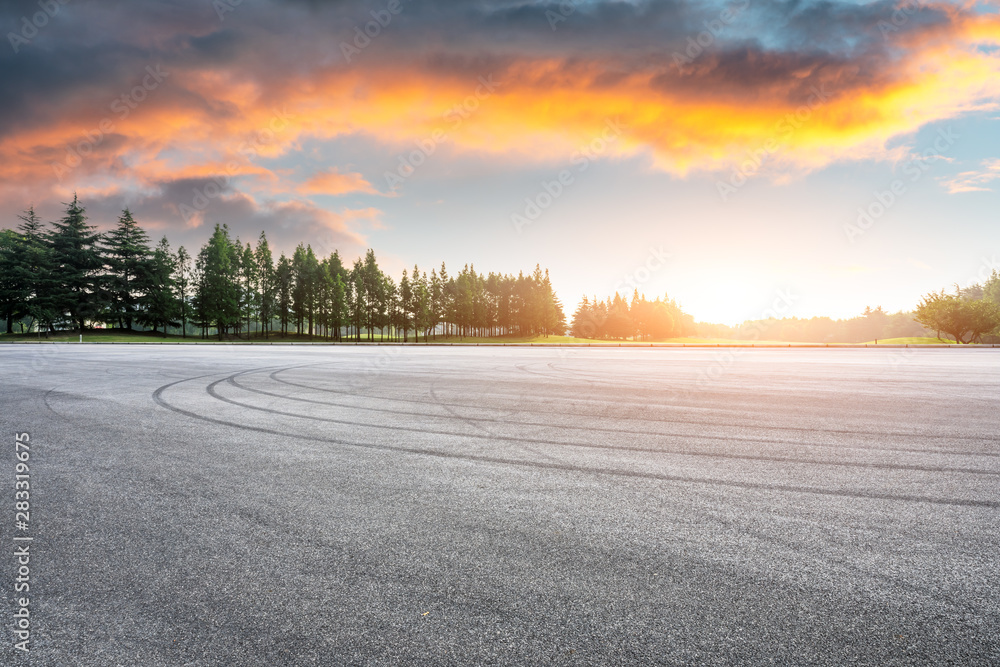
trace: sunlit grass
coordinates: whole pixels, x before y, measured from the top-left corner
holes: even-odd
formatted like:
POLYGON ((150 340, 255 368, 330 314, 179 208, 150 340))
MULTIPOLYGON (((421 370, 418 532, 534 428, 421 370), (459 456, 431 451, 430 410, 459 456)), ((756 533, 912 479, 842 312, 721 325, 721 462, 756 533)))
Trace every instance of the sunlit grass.
MULTIPOLYGON (((451 336, 445 337, 432 338, 430 342, 447 343, 470 343, 550 345, 574 345, 647 346, 651 344, 726 345, 790 345, 785 341, 761 341, 739 340, 720 338, 696 338, 690 337, 647 340, 586 339, 569 336, 500 337, 488 337, 484 338, 451 336)), ((803 343, 791 343, 797 345, 803 343)))
MULTIPOLYGON (((471 344, 540 345, 641 346, 653 344, 747 346, 777 346, 818 345, 813 343, 766 340, 742 340, 722 338, 700 338, 696 337, 660 339, 648 341, 592 339, 553 335, 549 336, 515 336, 481 337, 443 336, 419 337, 419 345, 429 344, 471 344)), ((149 332, 129 332, 121 330, 97 330, 84 331, 83 343, 193 343, 202 344, 225 343, 258 344, 302 343, 312 342, 319 343, 333 342, 323 337, 291 333, 283 337, 272 332, 266 340, 256 331, 250 339, 230 337, 220 342, 214 335, 205 340, 196 335, 190 335, 185 338, 177 334, 162 335, 149 332)), ((34 333, 9 335, 0 333, 0 343, 61 342, 80 342, 80 333, 75 331, 60 331, 49 335, 34 333)), ((901 337, 877 340, 878 345, 954 344, 954 340, 929 337, 901 337)), ((376 333, 373 341, 368 340, 367 334, 362 335, 360 343, 398 343, 397 338, 383 337, 376 333)), ((343 344, 354 344, 354 337, 344 339, 343 344)), ((408 338, 408 344, 415 345, 412 333, 408 338)), ((875 340, 860 344, 875 345, 875 340)))
MULTIPOLYGON (((98 330, 87 331, 83 332, 83 342, 174 342, 184 340, 178 335, 169 335, 165 338, 161 333, 154 334, 150 332, 129 332, 121 330, 98 330)), ((79 331, 58 331, 54 333, 1 334, 0 342, 12 343, 25 342, 80 342, 80 335, 79 331)))
POLYGON ((899 345, 906 344, 910 345, 927 344, 955 344, 955 340, 930 337, 898 337, 900 338, 879 339, 876 341, 869 341, 865 343, 871 345, 876 343, 880 345, 884 344, 899 345))

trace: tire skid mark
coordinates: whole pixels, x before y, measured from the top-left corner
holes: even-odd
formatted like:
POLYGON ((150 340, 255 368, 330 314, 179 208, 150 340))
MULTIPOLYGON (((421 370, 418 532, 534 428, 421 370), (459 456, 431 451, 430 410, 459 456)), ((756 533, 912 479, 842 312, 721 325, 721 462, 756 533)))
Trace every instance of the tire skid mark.
POLYGON ((830 461, 722 453, 655 449, 625 446, 615 446, 491 434, 483 435, 397 425, 379 425, 334 418, 313 416, 269 408, 255 406, 222 396, 215 388, 223 382, 233 383, 237 376, 260 371, 253 369, 234 374, 211 383, 204 390, 217 400, 250 410, 311 421, 383 430, 387 430, 485 440, 500 440, 508 442, 537 445, 550 445, 617 452, 618 451, 732 460, 744 460, 826 466, 847 467, 870 469, 908 470, 922 472, 940 472, 1000 476, 1000 472, 973 469, 876 463, 830 461))
MULTIPOLYGON (((478 463, 483 463, 588 474, 596 473, 608 476, 723 487, 814 495, 819 496, 922 503, 992 509, 1000 509, 1000 501, 940 498, 907 494, 897 494, 812 488, 789 485, 773 485, 740 481, 664 474, 631 470, 600 468, 560 463, 550 463, 471 454, 465 454, 429 449, 372 443, 362 443, 309 435, 296 435, 297 439, 313 442, 346 446, 377 451, 392 451, 420 456, 461 460, 478 463)), ((286 432, 208 417, 174 406, 163 397, 163 393, 169 388, 197 378, 190 378, 162 386, 153 392, 152 398, 161 407, 203 422, 276 436, 286 439, 290 436, 286 432)), ((234 375, 257 372, 265 369, 251 369, 234 375)), ((225 379, 212 383, 217 384, 225 379)))
MULTIPOLYGON (((806 460, 792 458, 705 452, 696 450, 656 449, 623 445, 605 445, 497 435, 478 427, 474 427, 490 436, 509 441, 623 451, 643 452, 776 462, 809 463, 824 465, 849 466, 933 472, 949 472, 990 475, 1000 475, 1000 471, 940 466, 922 466, 914 464, 901 464, 806 460)), ((978 453, 875 447, 844 446, 833 443, 800 443, 792 440, 716 435, 640 431, 599 427, 588 427, 540 422, 519 421, 519 425, 577 431, 664 437, 688 438, 693 440, 790 445, 842 451, 849 449, 865 452, 899 451, 917 454, 935 454, 961 456, 980 456, 978 453)), ((241 384, 233 377, 227 379, 229 383, 245 391, 304 403, 380 413, 396 414, 446 420, 448 415, 365 406, 355 406, 275 393, 241 384)), ((458 416, 447 406, 494 410, 499 408, 484 408, 411 399, 387 399, 394 401, 405 401, 431 405, 438 405, 462 421, 473 422, 509 424, 508 420, 486 417, 458 416)), ((333 420, 350 425, 411 430, 425 433, 466 436, 466 434, 402 427, 383 426, 343 420, 333 420)), ((284 384, 303 388, 354 396, 350 393, 311 387, 307 385, 278 380, 284 384)), ((551 411, 543 414, 556 414, 572 417, 576 414, 551 411)), ((278 412, 287 416, 313 418, 293 413, 278 412)), ((229 399, 223 399, 244 407, 254 407, 229 399)), ((540 414, 538 410, 521 410, 529 413, 540 414)), ((365 396, 377 401, 377 396, 365 396)))
MULTIPOLYGON (((481 439, 494 439, 510 442, 612 451, 623 451, 709 458, 758 461, 873 469, 904 470, 927 472, 938 472, 959 473, 994 476, 1000 476, 1000 471, 990 471, 971 468, 960 468, 867 462, 827 461, 756 455, 643 448, 624 445, 620 446, 502 435, 483 431, 484 435, 407 426, 372 424, 349 420, 315 416, 256 406, 222 396, 215 388, 223 382, 231 382, 235 375, 212 382, 205 390, 215 399, 251 410, 301 419, 369 428, 481 439)), ((739 439, 730 437, 724 439, 730 441, 739 439)), ((421 414, 425 417, 435 417, 435 415, 421 414)), ((255 393, 266 393, 257 389, 255 393)), ((325 404, 316 401, 307 402, 325 404)))
MULTIPOLYGON (((272 372, 269 377, 279 383, 312 390, 356 397, 422 404, 441 405, 445 404, 420 399, 388 397, 367 394, 361 395, 346 391, 298 383, 276 377, 280 373, 303 366, 298 366, 272 372)), ((724 423, 712 425, 748 429, 794 431, 812 433, 816 432, 843 435, 858 435, 870 437, 873 433, 869 430, 827 429, 786 426, 763 426, 755 424, 724 423)), ((983 456, 1000 458, 1000 452, 958 451, 943 449, 919 449, 900 447, 861 447, 853 446, 849 448, 867 451, 893 451, 923 454, 935 454, 965 456, 983 456)), ((957 436, 948 434, 892 432, 881 432, 874 435, 896 438, 910 438, 914 437, 953 440, 968 440, 981 441, 985 439, 981 436, 957 436)), ((616 420, 704 426, 704 422, 692 419, 663 419, 640 417, 614 416, 616 420)), ((538 410, 523 408, 520 412, 544 415, 558 414, 566 416, 593 417, 587 413, 538 410)), ((776 442, 786 444, 800 444, 790 440, 758 439, 749 441, 762 442, 776 442)), ((845 446, 828 443, 819 443, 811 446, 823 446, 841 449, 845 446)), ((447 403, 455 407, 479 407, 458 403, 447 403)), ((501 396, 513 398, 521 395, 504 394, 501 396)), ((558 400, 580 400, 578 396, 558 400)))
MULTIPOLYGON (((439 403, 442 407, 457 419, 466 423, 491 437, 503 438, 482 427, 474 422, 481 421, 474 418, 468 418, 455 412, 452 408, 443 403, 439 403)), ((542 459, 549 461, 559 461, 560 459, 544 452, 539 448, 526 443, 521 443, 521 448, 526 451, 542 459)), ((429 393, 433 398, 437 398, 432 382, 429 388, 429 393)), ((503 421, 501 420, 489 420, 492 421, 503 421)), ((519 422, 521 425, 525 422, 519 422)), ((511 417, 515 416, 511 413, 511 417)))

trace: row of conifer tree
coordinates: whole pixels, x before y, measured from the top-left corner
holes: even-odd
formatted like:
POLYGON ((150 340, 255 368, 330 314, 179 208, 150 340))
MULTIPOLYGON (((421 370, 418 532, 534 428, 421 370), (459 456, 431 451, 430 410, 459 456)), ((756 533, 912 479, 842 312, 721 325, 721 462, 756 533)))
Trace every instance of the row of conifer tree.
POLYGON ((67 327, 81 330, 102 324, 129 330, 137 326, 165 333, 168 327, 179 327, 184 336, 192 325, 204 336, 239 337, 299 334, 336 340, 417 339, 438 335, 483 336, 564 334, 564 313, 546 272, 537 266, 530 275, 479 274, 469 265, 452 277, 443 264, 428 275, 415 266, 411 272, 404 270, 398 283, 380 269, 372 249, 348 267, 337 252, 320 259, 309 245, 299 244, 290 258, 282 252, 276 261, 264 232, 253 245, 232 237, 228 227, 216 225, 210 238, 194 257, 182 247, 173 252, 165 236, 156 246, 126 208, 111 231, 102 233, 88 223, 84 209, 75 196, 61 219, 45 225, 31 207, 21 216, 18 228, 0 233, 0 310, 10 334, 16 322, 45 332, 67 327))
POLYGON ((581 338, 623 340, 661 340, 669 338, 692 336, 695 332, 695 324, 692 316, 684 312, 674 300, 666 297, 649 301, 635 289, 630 303, 618 293, 604 301, 584 296, 574 315, 570 328, 571 335, 581 338))

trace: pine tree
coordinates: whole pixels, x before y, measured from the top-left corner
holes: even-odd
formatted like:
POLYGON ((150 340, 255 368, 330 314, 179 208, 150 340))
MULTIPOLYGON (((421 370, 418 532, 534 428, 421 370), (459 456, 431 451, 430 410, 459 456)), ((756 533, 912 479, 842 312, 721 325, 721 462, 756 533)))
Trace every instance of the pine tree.
POLYGON ((334 275, 334 281, 332 293, 331 320, 332 327, 334 328, 336 341, 342 340, 342 328, 347 317, 347 299, 346 295, 347 287, 341 274, 338 273, 334 275))
POLYGON ((53 223, 53 228, 46 237, 50 253, 51 271, 47 298, 50 309, 60 317, 66 317, 79 328, 81 332, 85 329, 87 321, 95 319, 101 314, 105 301, 100 289, 100 273, 105 264, 99 248, 100 234, 96 233, 96 228, 86 223, 85 211, 74 194, 73 201, 67 205, 66 214, 60 221, 53 223))
POLYGON ((251 244, 247 243, 243 249, 240 265, 240 275, 243 313, 246 323, 247 339, 251 338, 251 320, 255 320, 259 311, 260 295, 258 289, 258 263, 251 244))
POLYGON ((6 323, 6 334, 13 334, 13 321, 21 316, 21 309, 26 301, 26 291, 17 279, 17 266, 19 262, 20 236, 13 230, 0 230, 0 308, 6 323))
POLYGON ((305 302, 304 306, 308 325, 308 333, 311 338, 314 333, 314 325, 319 305, 319 293, 321 282, 320 269, 318 260, 310 245, 306 245, 302 275, 305 282, 305 302))
POLYGON ((293 277, 292 302, 292 311, 296 327, 296 333, 301 334, 308 310, 309 292, 307 269, 306 252, 304 245, 300 242, 294 251, 291 261, 291 265, 293 277))
POLYGON ((403 343, 408 342, 408 331, 410 319, 410 308, 413 296, 409 278, 405 268, 399 285, 399 292, 401 303, 401 316, 400 320, 403 333, 403 343))
POLYGON ((262 332, 267 339, 276 308, 276 289, 275 272, 272 254, 265 234, 262 230, 255 254, 258 282, 260 290, 260 316, 262 332))
POLYGON ((197 310, 204 327, 215 326, 220 341, 232 325, 238 325, 240 319, 238 286, 235 271, 235 260, 236 250, 229 234, 228 227, 217 224, 210 239, 199 253, 198 263, 201 274, 196 294, 197 310))
POLYGON ((414 265, 411 282, 412 298, 412 312, 415 342, 419 342, 419 332, 424 329, 425 335, 425 344, 430 317, 429 288, 426 274, 420 272, 418 265, 414 265))
POLYGON ((443 290, 441 278, 433 268, 432 270, 428 290, 429 290, 428 301, 429 305, 428 326, 430 330, 434 332, 435 340, 437 328, 441 321, 443 290))
POLYGON ((282 337, 287 336, 289 323, 292 317, 293 279, 293 272, 291 263, 283 252, 279 258, 275 272, 275 286, 277 313, 280 323, 282 337))
POLYGON ((13 281, 17 288, 21 304, 18 310, 21 314, 30 317, 36 322, 39 331, 44 327, 51 331, 56 316, 49 293, 52 271, 50 251, 44 226, 31 206, 23 215, 18 216, 22 223, 18 226, 19 240, 16 246, 16 256, 12 263, 13 281))
POLYGON ((154 251, 149 261, 149 284, 140 302, 142 307, 137 318, 142 323, 151 327, 154 333, 162 326, 162 336, 166 336, 167 326, 178 326, 177 317, 179 309, 177 297, 174 290, 175 286, 174 276, 176 269, 175 258, 171 252, 167 238, 163 237, 154 251))
POLYGON ((348 321, 348 304, 349 272, 345 267, 339 253, 335 251, 327 261, 328 269, 333 280, 331 291, 331 301, 330 310, 331 326, 335 329, 335 340, 342 341, 342 329, 348 321))
POLYGON ((103 249, 107 260, 108 270, 104 282, 110 308, 110 315, 120 328, 131 330, 139 302, 145 291, 151 287, 150 262, 152 254, 149 237, 134 219, 129 209, 125 208, 122 212, 114 229, 103 237, 103 249))
POLYGON ((184 247, 180 245, 174 257, 175 273, 173 278, 176 287, 178 307, 178 314, 182 331, 182 337, 186 338, 187 325, 190 314, 190 303, 193 280, 190 256, 184 247))
POLYGON ((349 290, 349 311, 350 323, 354 330, 355 340, 360 342, 362 328, 364 324, 367 311, 364 269, 362 262, 359 258, 353 265, 350 273, 349 290))

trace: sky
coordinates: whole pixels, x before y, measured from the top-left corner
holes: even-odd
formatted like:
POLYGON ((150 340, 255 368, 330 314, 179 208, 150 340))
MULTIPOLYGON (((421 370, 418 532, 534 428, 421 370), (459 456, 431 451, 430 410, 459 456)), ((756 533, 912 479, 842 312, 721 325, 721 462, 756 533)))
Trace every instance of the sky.
POLYGON ((571 315, 582 295, 642 294, 674 298, 698 320, 731 324, 768 315, 852 317, 868 306, 909 311, 924 293, 983 280, 1000 262, 1000 2, 691 1, 687 0, 526 2, 513 0, 186 0, 168 1, 7 0, 0 7, 0 187, 0 226, 13 228, 28 205, 51 221, 77 192, 93 225, 109 230, 125 206, 151 235, 196 252, 216 224, 226 223, 244 243, 265 232, 272 245, 288 254, 302 241, 324 257, 336 250, 349 261, 373 247, 382 268, 398 279, 404 268, 473 265, 478 272, 527 273, 540 263, 571 315))

